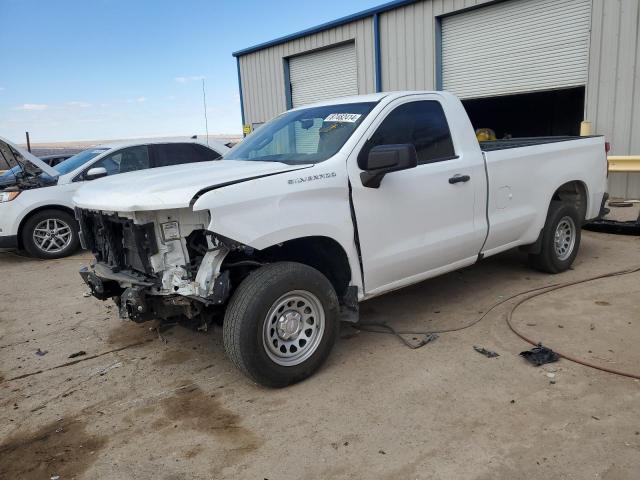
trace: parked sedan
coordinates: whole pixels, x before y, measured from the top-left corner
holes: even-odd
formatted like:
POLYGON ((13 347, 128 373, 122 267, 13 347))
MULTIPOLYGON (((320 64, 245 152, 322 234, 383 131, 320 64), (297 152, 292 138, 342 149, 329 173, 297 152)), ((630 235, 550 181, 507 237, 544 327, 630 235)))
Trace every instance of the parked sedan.
POLYGON ((72 198, 75 191, 84 183, 102 177, 140 170, 194 162, 205 162, 219 159, 229 149, 222 144, 210 141, 208 145, 193 141, 163 140, 107 144, 91 148, 69 158, 53 167, 8 141, 0 137, 0 163, 4 162, 17 172, 4 182, 0 182, 0 248, 18 248, 26 250, 32 256, 42 258, 62 258, 72 253, 79 247, 78 226, 74 217, 72 198))

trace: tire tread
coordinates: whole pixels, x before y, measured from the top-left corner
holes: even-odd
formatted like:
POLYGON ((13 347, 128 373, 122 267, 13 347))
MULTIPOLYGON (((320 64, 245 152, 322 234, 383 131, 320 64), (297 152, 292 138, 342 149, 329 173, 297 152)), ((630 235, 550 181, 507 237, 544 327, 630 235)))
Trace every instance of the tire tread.
POLYGON ((78 233, 79 227, 74 217, 66 211, 56 208, 48 208, 37 212, 28 217, 23 226, 21 236, 22 245, 25 251, 32 257, 44 259, 52 259, 63 258, 69 256, 79 248, 79 238, 78 233), (73 230, 73 235, 71 243, 69 247, 61 252, 48 255, 43 252, 33 244, 33 240, 30 233, 33 227, 43 219, 57 217, 69 223, 73 230))
MULTIPOLYGON (((337 305, 337 297, 330 284, 320 272, 306 265, 293 262, 279 262, 269 264, 251 272, 242 282, 235 291, 226 309, 223 326, 223 344, 228 357, 234 365, 246 375, 257 383, 266 384, 265 379, 258 377, 247 364, 247 360, 243 354, 242 347, 243 342, 241 336, 245 320, 244 316, 249 309, 251 303, 262 286, 274 283, 286 276, 304 273, 322 276, 326 281, 330 289, 332 301, 337 305)), ((269 386, 283 386, 275 383, 269 386)))

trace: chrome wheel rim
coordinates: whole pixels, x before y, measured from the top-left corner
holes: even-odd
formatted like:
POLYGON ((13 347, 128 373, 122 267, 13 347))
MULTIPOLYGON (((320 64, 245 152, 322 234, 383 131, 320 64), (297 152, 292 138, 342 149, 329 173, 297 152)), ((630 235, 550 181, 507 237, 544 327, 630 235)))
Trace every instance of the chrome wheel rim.
POLYGON ((70 225, 60 219, 54 218, 50 218, 42 221, 37 224, 33 232, 33 240, 37 248, 46 253, 59 253, 68 247, 72 240, 72 230, 70 225))
POLYGON ((568 216, 564 216, 559 222, 556 228, 554 236, 554 245, 557 258, 562 261, 566 260, 572 253, 575 245, 576 235, 576 227, 572 218, 568 216))
POLYGON ((263 328, 263 346, 270 359, 279 365, 286 366, 298 365, 308 359, 317 349, 322 339, 325 327, 325 314, 320 300, 310 292, 302 290, 296 290, 284 294, 274 302, 265 318, 263 328))

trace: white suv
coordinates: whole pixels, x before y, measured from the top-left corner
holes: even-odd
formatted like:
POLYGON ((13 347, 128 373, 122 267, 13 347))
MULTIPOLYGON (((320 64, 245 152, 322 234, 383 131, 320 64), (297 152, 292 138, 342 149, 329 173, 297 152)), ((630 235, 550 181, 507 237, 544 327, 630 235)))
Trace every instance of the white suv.
POLYGON ((8 141, 0 137, 0 165, 7 166, 11 169, 0 177, 0 248, 17 248, 26 250, 30 255, 41 258, 59 258, 67 256, 79 247, 78 225, 74 217, 72 197, 74 192, 85 182, 102 177, 145 169, 188 163, 217 160, 230 149, 218 142, 209 142, 209 146, 195 141, 157 140, 151 141, 107 144, 88 149, 52 167, 8 141))

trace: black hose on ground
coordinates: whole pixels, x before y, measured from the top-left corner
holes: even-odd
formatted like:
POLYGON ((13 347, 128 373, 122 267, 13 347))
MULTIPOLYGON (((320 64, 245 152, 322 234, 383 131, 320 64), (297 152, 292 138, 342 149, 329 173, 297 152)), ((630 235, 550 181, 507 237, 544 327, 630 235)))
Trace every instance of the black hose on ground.
MULTIPOLYGON (((565 283, 549 287, 544 291, 536 293, 518 301, 508 312, 506 321, 510 329, 518 336, 525 341, 533 345, 537 345, 538 343, 529 338, 513 326, 513 314, 521 305, 532 299, 560 289, 601 279, 625 275, 635 273, 640 271, 640 267, 636 267, 630 269, 598 275, 590 278, 565 283)), ((636 379, 640 379, 640 374, 626 372, 594 364, 582 359, 577 358, 556 350, 552 349, 561 357, 578 364, 609 373, 636 379)))
MULTIPOLYGON (((494 304, 480 316, 471 322, 463 326, 446 329, 424 331, 404 330, 395 330, 386 323, 358 323, 351 325, 354 329, 374 333, 382 333, 391 334, 397 337, 406 345, 413 349, 418 348, 429 342, 423 341, 416 345, 411 344, 401 335, 422 335, 428 338, 434 334, 446 333, 464 330, 475 325, 485 318, 491 311, 509 301, 526 294, 533 293, 517 302, 508 312, 506 321, 511 331, 525 341, 535 346, 539 343, 527 337, 513 325, 513 314, 521 305, 532 299, 560 289, 601 279, 625 275, 640 272, 640 266, 628 269, 602 274, 584 279, 534 288, 514 294, 494 304)), ((587 361, 563 353, 553 349, 559 356, 575 363, 606 372, 636 379, 640 379, 640 374, 625 372, 593 364, 587 361)))

